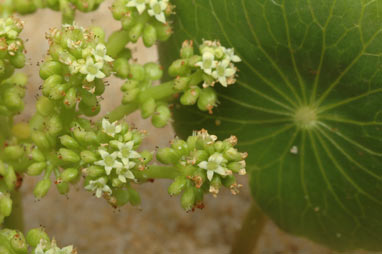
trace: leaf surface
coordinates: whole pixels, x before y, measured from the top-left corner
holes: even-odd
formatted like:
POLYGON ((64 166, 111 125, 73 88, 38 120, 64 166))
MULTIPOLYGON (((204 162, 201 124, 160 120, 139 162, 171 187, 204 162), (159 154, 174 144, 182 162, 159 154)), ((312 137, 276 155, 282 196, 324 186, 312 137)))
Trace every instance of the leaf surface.
POLYGON ((348 249, 363 248, 371 250, 382 250, 382 0, 172 0, 176 7, 175 33, 170 41, 161 47, 161 60, 167 65, 178 56, 178 50, 183 40, 192 39, 200 45, 202 39, 219 40, 225 47, 233 47, 243 61, 238 66, 240 71, 237 83, 225 89, 217 88, 220 104, 211 115, 198 111, 196 107, 176 106, 174 111, 175 129, 180 136, 187 136, 195 129, 205 128, 222 138, 235 134, 239 140, 239 150, 249 152, 248 167, 251 171, 251 187, 253 195, 260 206, 282 229, 295 234, 305 236, 336 249, 348 249))

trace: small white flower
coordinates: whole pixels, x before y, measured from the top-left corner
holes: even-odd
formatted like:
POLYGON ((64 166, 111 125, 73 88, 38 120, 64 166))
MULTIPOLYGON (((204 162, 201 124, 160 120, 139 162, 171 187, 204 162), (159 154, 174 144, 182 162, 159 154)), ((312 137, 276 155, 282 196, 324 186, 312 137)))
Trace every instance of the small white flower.
POLYGON ((103 177, 100 178, 96 180, 90 180, 88 185, 85 186, 85 189, 96 193, 96 197, 99 198, 101 197, 103 193, 112 194, 112 190, 111 189, 106 183, 106 179, 103 177))
POLYGON ((118 168, 117 171, 118 178, 121 182, 126 183, 126 178, 134 180, 135 178, 134 174, 132 173, 130 169, 134 167, 136 165, 135 162, 129 161, 128 162, 123 168, 118 168))
POLYGON ((73 248, 73 246, 68 246, 61 249, 59 247, 58 248, 55 240, 52 240, 52 242, 50 245, 50 247, 47 247, 46 241, 42 240, 41 240, 39 244, 36 247, 34 251, 34 254, 73 254, 77 253, 73 248))
POLYGON ((215 135, 210 135, 207 130, 203 129, 199 131, 193 133, 193 136, 198 136, 202 138, 202 140, 207 141, 207 144, 211 144, 215 142, 217 140, 217 136, 215 135))
POLYGON ((102 128, 105 133, 110 136, 114 137, 114 136, 122 131, 122 129, 121 125, 118 125, 117 122, 110 123, 107 119, 104 118, 102 121, 102 128))
POLYGON ((216 62, 214 59, 214 54, 208 51, 203 53, 202 60, 201 62, 197 62, 195 65, 200 67, 206 74, 211 75, 213 67, 214 68, 215 68, 217 63, 216 62))
POLYGON ((101 155, 102 159, 102 160, 94 162, 95 165, 103 166, 107 175, 110 175, 111 172, 113 168, 119 169, 117 168, 122 168, 123 166, 121 162, 117 160, 118 152, 114 152, 110 154, 106 151, 102 149, 99 149, 98 152, 101 155))
POLYGON ((226 56, 226 60, 227 59, 232 62, 241 62, 241 58, 238 56, 234 54, 234 49, 232 48, 227 49, 223 47, 224 48, 224 52, 226 56))
POLYGON ((117 144, 119 150, 118 155, 118 156, 122 161, 125 164, 123 165, 128 165, 129 163, 129 159, 141 158, 139 157, 141 157, 139 153, 133 150, 134 142, 135 141, 130 141, 125 143, 119 142, 117 144))
POLYGON ((80 59, 76 61, 74 61, 69 65, 69 69, 71 74, 75 74, 79 72, 81 68, 85 63, 84 59, 80 59))
POLYGON ((230 174, 229 170, 222 166, 222 164, 226 163, 227 161, 223 156, 221 153, 213 153, 208 159, 208 161, 203 161, 198 164, 199 167, 203 169, 207 170, 207 177, 209 181, 211 181, 213 177, 214 173, 225 176, 230 174))
POLYGON ((212 72, 212 76, 219 81, 222 86, 227 87, 228 84, 231 84, 234 77, 234 75, 236 71, 227 59, 224 60, 218 63, 217 67, 216 65, 216 70, 212 72), (229 80, 226 79, 228 78, 229 80))
POLYGON ((129 7, 134 7, 138 10, 139 14, 141 14, 145 11, 146 7, 147 0, 130 0, 127 4, 126 6, 129 7))
POLYGON ((151 16, 153 16, 159 21, 163 23, 166 23, 166 20, 164 12, 167 9, 168 5, 168 1, 166 0, 151 0, 150 3, 150 9, 148 10, 148 14, 151 16))
POLYGON ((67 47, 73 49, 77 49, 81 47, 82 46, 82 42, 81 40, 77 41, 74 41, 70 39, 67 39, 67 47))
POLYGON ((107 50, 105 45, 101 43, 99 43, 96 47, 95 49, 92 49, 92 53, 94 57, 97 62, 101 62, 105 61, 108 62, 112 62, 113 60, 113 58, 112 58, 106 54, 108 52, 106 52, 107 50))
POLYGON ((82 74, 87 75, 86 78, 86 79, 88 82, 92 82, 95 78, 99 78, 100 79, 105 77, 105 75, 101 70, 103 66, 103 62, 98 62, 94 63, 94 61, 92 57, 87 57, 86 62, 82 67, 81 65, 80 71, 82 74))

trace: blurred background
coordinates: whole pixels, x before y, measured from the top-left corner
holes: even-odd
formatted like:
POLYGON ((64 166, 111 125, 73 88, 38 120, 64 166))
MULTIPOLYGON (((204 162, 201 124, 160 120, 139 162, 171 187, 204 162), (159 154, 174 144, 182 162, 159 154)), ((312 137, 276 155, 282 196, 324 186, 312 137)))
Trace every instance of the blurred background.
MULTIPOLYGON (((240 177, 240 181, 244 186, 239 195, 234 196, 228 191, 222 191, 217 198, 206 197, 204 209, 188 213, 183 210, 177 197, 171 197, 166 193, 169 182, 164 180, 137 186, 142 198, 141 207, 126 206, 120 209, 114 209, 102 199, 97 199, 79 185, 71 190, 67 196, 61 196, 53 186, 44 200, 36 201, 32 193, 34 186, 39 179, 27 177, 21 189, 24 196, 23 203, 25 210, 26 229, 43 225, 50 236, 55 237, 60 246, 73 244, 80 254, 174 253, 191 254, 229 253, 236 231, 240 229, 241 221, 250 205, 251 199, 247 185, 248 177, 240 177)), ((38 74, 40 64, 49 46, 44 37, 49 28, 61 26, 61 14, 49 10, 39 10, 35 15, 21 17, 26 22, 22 36, 26 42, 27 56, 27 66, 23 69, 30 76, 24 114, 17 118, 26 121, 34 113, 36 98, 40 93, 38 89, 42 82, 38 74)), ((256 254, 330 254, 330 251, 307 240, 289 236, 278 229, 269 221, 262 236, 256 254)), ((127 121, 136 127, 149 131, 142 148, 154 149, 158 146, 166 146, 175 134, 170 126, 162 129, 152 128, 150 120, 141 120, 139 113, 128 116, 127 121)), ((103 27, 108 35, 120 28, 120 23, 114 20, 108 8, 112 1, 105 1, 97 11, 87 14, 77 13, 76 21, 82 26, 97 25, 103 27)), ((102 105, 100 117, 120 104, 121 96, 120 85, 124 82, 110 77, 102 105)), ((158 62, 158 56, 155 47, 147 50, 140 41, 137 45, 131 45, 134 56, 140 64, 150 61, 158 62)))

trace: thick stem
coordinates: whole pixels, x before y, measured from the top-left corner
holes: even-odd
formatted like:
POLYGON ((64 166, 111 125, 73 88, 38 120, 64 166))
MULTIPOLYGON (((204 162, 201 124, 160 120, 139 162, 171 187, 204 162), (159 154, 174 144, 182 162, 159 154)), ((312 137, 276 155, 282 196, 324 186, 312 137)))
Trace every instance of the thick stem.
POLYGON ((178 177, 178 172, 176 168, 169 166, 151 165, 149 166, 143 170, 135 173, 136 178, 141 181, 146 181, 150 179, 174 179, 177 175, 178 177))
POLYGON ((126 105, 121 105, 116 108, 106 116, 108 117, 110 122, 112 122, 117 121, 121 119, 125 116, 133 112, 138 109, 138 105, 135 103, 130 103, 126 105))
POLYGON ((172 96, 178 92, 174 89, 174 85, 172 81, 168 81, 159 85, 151 87, 145 90, 141 93, 139 97, 140 103, 144 103, 147 99, 152 98, 156 100, 162 100, 172 96))
POLYGON ((257 246, 258 241, 265 225, 266 221, 266 217, 264 213, 260 210, 254 202, 252 202, 251 206, 242 224, 241 230, 237 233, 236 238, 234 242, 232 247, 231 254, 241 254, 245 253, 248 254, 253 253, 257 246))
POLYGON ((24 230, 23 205, 22 207, 22 196, 21 191, 17 190, 16 190, 11 193, 11 198, 13 203, 12 207, 12 211, 11 215, 5 218, 3 225, 3 227, 11 229, 15 229, 20 231, 23 232, 24 230))

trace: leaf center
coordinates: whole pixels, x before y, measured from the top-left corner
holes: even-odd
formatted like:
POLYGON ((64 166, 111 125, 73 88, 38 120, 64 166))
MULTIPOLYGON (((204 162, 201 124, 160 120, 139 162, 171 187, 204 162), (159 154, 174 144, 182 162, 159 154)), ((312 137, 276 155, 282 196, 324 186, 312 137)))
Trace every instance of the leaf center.
POLYGON ((317 124, 317 111, 314 107, 308 106, 304 106, 296 110, 294 117, 294 121, 298 127, 302 128, 303 129, 309 129, 314 128, 317 124))

